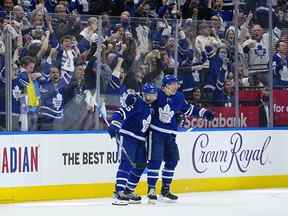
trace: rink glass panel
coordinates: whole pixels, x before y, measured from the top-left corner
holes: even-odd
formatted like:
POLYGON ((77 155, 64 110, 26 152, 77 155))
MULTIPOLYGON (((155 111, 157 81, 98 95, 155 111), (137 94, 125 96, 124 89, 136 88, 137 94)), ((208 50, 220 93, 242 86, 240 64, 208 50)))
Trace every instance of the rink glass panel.
MULTIPOLYGON (((215 51, 216 55, 228 55, 227 73, 224 80, 227 89, 229 89, 230 99, 219 98, 203 89, 207 82, 207 68, 193 73, 186 69, 190 67, 189 63, 185 63, 185 58, 194 57, 199 61, 201 51, 197 50, 199 44, 195 46, 195 40, 200 34, 201 22, 193 20, 171 20, 140 18, 98 16, 95 22, 96 28, 95 37, 90 45, 90 50, 84 47, 80 52, 81 60, 87 54, 91 60, 83 73, 83 65, 77 63, 72 73, 73 84, 62 96, 64 118, 45 123, 44 129, 40 125, 41 113, 37 114, 38 119, 33 130, 86 130, 105 129, 113 112, 119 107, 121 88, 117 90, 123 79, 128 74, 134 74, 136 80, 140 80, 149 73, 159 73, 153 80, 160 88, 163 75, 169 73, 177 74, 179 78, 179 84, 183 85, 181 74, 189 74, 195 79, 200 81, 199 90, 187 94, 187 100, 212 110, 215 114, 215 121, 209 122, 194 118, 186 118, 184 124, 185 128, 196 127, 202 128, 211 127, 269 127, 270 111, 270 99, 275 96, 273 107, 275 117, 274 122, 275 126, 286 126, 287 98, 286 86, 274 86, 273 94, 267 83, 260 85, 256 82, 250 82, 247 61, 246 57, 233 41, 233 32, 230 39, 226 31, 233 23, 225 23, 225 28, 221 23, 217 32, 222 44, 215 51), (183 46, 183 32, 188 43, 183 46), (163 32, 160 38, 156 35, 161 28, 163 32), (235 53, 239 50, 237 60, 235 53), (194 49, 190 52, 186 49, 194 49)), ((7 70, 1 73, 1 123, 1 130, 12 130, 17 131, 22 130, 18 123, 19 115, 13 108, 14 101, 13 96, 17 95, 17 90, 13 85, 14 76, 10 76, 11 84, 10 93, 6 92, 6 85, 3 81, 7 70), (5 94, 12 96, 5 101, 5 94), (10 113, 6 107, 13 110, 10 113)), ((59 33, 57 40, 61 43, 61 37, 69 32, 80 43, 80 32, 88 26, 88 20, 92 16, 68 15, 60 18, 51 13, 53 30, 59 33), (74 25, 70 28, 66 28, 70 24, 74 25)), ((5 68, 9 68, 12 75, 16 74, 18 70, 15 61, 15 50, 13 50, 9 57, 6 51, 6 60, 3 54, 0 54, 5 68)), ((49 54, 49 48, 41 60, 37 61, 35 72, 44 73, 41 64, 49 54)), ((13 47, 17 47, 17 42, 14 36, 7 33, 13 47)), ((218 25, 216 20, 206 23, 211 32, 212 27, 218 25)), ((24 37, 23 47, 29 48, 29 38, 24 37)), ((237 33, 236 43, 240 46, 243 42, 237 33)), ((33 17, 30 13, 26 15, 27 19, 31 22, 33 17)), ((18 15, 12 14, 9 19, 13 20, 18 15)), ((61 59, 56 57, 55 62, 61 63, 61 59)), ((275 52, 275 45, 272 40, 273 52, 275 52)), ((77 44, 74 40, 72 40, 72 47, 77 44)), ((7 40, 2 43, 8 47, 7 40)), ((250 24, 249 33, 253 32, 250 24)), ((269 28, 264 31, 269 35, 269 28)), ((33 34, 42 33, 35 30, 33 34)), ((53 101, 59 102, 59 97, 53 101)), ((273 71, 270 67, 269 74, 273 71)))

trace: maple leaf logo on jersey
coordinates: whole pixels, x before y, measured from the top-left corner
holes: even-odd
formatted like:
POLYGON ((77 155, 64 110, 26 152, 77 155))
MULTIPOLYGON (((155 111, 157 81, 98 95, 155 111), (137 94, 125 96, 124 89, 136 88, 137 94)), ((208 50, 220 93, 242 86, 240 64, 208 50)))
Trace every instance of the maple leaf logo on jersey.
POLYGON ((145 133, 149 127, 150 124, 152 119, 151 115, 150 115, 146 118, 148 119, 145 119, 142 121, 143 127, 141 131, 143 133, 145 133))
POLYGON ((21 95, 21 91, 18 85, 16 85, 12 91, 13 96, 17 101, 19 99, 21 95))
POLYGON ((261 45, 258 45, 255 49, 255 54, 260 57, 264 57, 265 56, 267 51, 266 48, 261 45))
POLYGON ((171 123, 171 120, 174 115, 174 111, 172 111, 168 103, 163 109, 160 106, 159 111, 159 118, 161 122, 166 123, 171 123))
POLYGON ((63 99, 61 94, 59 92, 56 96, 56 97, 53 98, 52 101, 53 104, 56 109, 59 110, 62 104, 63 99))

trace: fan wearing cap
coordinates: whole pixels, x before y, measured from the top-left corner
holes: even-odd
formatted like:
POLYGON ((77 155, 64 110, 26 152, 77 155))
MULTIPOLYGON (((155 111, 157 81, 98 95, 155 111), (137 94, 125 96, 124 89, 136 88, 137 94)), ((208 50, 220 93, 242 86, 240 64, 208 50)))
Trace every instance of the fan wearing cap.
POLYGON ((188 116, 196 116, 210 120, 214 119, 213 113, 204 108, 200 108, 188 103, 185 99, 183 94, 177 90, 179 87, 177 77, 173 75, 165 75, 162 81, 162 87, 158 91, 158 95, 157 99, 153 104, 154 115, 153 116, 148 137, 148 170, 147 174, 148 180, 148 199, 150 203, 155 203, 157 199, 155 188, 159 173, 162 161, 166 162, 162 171, 162 181, 161 198, 170 201, 175 201, 178 197, 170 192, 170 185, 172 181, 176 165, 180 159, 178 147, 176 143, 176 139, 177 123, 175 113, 181 112, 188 116))
POLYGON ((114 113, 109 127, 108 132, 112 138, 115 137, 120 140, 119 143, 120 162, 116 177, 116 183, 115 187, 114 200, 112 204, 117 205, 126 205, 129 203, 141 203, 141 197, 135 194, 134 191, 146 166, 147 158, 147 154, 145 145, 147 133, 147 131, 150 125, 152 117, 152 113, 151 104, 157 99, 158 89, 153 83, 145 83, 142 89, 142 97, 134 93, 130 93, 123 96, 123 101, 119 110, 114 113))

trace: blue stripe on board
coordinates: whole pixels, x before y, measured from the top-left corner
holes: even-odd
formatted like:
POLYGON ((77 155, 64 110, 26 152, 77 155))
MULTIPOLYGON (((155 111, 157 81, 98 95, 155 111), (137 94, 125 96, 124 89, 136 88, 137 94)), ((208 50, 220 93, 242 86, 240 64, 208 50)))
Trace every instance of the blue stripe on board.
MULTIPOLYGON (((30 131, 26 132, 18 131, 10 132, 6 131, 0 132, 0 135, 20 135, 27 134, 25 135, 44 134, 105 134, 107 133, 106 130, 99 130, 79 131, 74 130, 76 131, 70 130, 72 131, 30 131)), ((194 128, 192 131, 217 131, 260 131, 279 130, 288 130, 288 127, 276 127, 272 128, 194 128)), ((188 129, 179 129, 179 132, 184 132, 188 129)))
MULTIPOLYGON (((288 127, 280 127, 268 128, 264 128, 254 127, 256 128, 250 127, 252 128, 195 128, 191 131, 240 131, 238 130, 243 131, 251 131, 249 130, 253 131, 257 130, 261 131, 270 130, 288 130, 288 127)), ((181 129, 178 131, 185 131, 190 129, 181 129)))
POLYGON ((43 134, 105 134, 106 132, 106 130, 96 130, 80 131, 76 131, 70 130, 72 131, 29 131, 25 132, 19 131, 12 131, 10 132, 6 131, 0 132, 0 135, 21 135, 25 134, 26 135, 43 134))

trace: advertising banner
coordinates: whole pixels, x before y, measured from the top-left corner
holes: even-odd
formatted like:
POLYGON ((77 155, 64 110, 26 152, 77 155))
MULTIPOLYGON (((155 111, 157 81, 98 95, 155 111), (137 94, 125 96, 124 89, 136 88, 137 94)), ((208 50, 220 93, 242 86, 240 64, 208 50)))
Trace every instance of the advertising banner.
MULTIPOLYGON (((107 133, 99 134, 76 134, 32 134, 0 135, 0 187, 32 186, 51 185, 79 184, 100 183, 114 183, 116 171, 118 164, 117 146, 107 133)), ((288 174, 288 159, 287 155, 288 149, 288 133, 284 130, 251 130, 229 131, 202 131, 182 132, 177 135, 177 143, 179 147, 181 159, 176 170, 176 178, 180 179, 236 177, 247 176, 260 176, 283 175, 288 174)))
POLYGON ((274 90, 273 93, 274 100, 273 102, 274 120, 275 127, 276 126, 287 126, 288 124, 288 91, 286 90, 274 90))
POLYGON ((184 176, 188 178, 226 177, 249 176, 282 175, 288 175, 288 158, 284 152, 288 152, 287 131, 265 130, 267 131, 253 130, 243 130, 241 131, 208 131, 181 134, 177 136, 177 141, 180 151, 181 158, 177 172, 178 176, 184 176))
POLYGON ((118 161, 117 154, 117 145, 110 138, 108 134, 91 134, 42 134, 4 135, 0 135, 0 187, 17 186, 30 186, 41 185, 89 183, 106 182, 113 182, 118 161))
MULTIPOLYGON (((213 111, 215 115, 215 117, 213 121, 208 122, 208 121, 203 119, 190 117, 186 117, 184 127, 187 128, 193 127, 202 128, 231 128, 236 127, 235 107, 213 107, 213 111)), ((259 107, 257 106, 242 106, 244 107, 240 107, 240 127, 259 127, 260 123, 259 114, 259 107)))

